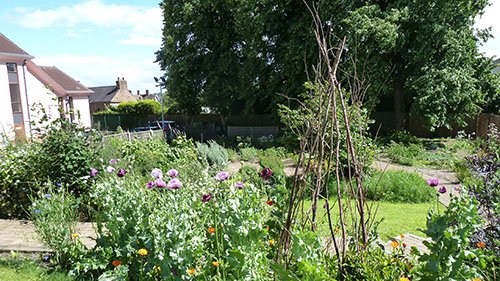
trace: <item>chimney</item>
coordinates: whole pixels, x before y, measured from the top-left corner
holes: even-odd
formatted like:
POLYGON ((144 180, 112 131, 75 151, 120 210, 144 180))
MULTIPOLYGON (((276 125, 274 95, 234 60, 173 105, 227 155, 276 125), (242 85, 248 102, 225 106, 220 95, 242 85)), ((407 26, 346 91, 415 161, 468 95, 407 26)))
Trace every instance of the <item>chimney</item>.
POLYGON ((146 90, 146 96, 149 96, 149 90, 146 90))
POLYGON ((127 83, 125 79, 122 76, 121 80, 120 77, 118 77, 116 83, 116 87, 121 90, 125 90, 128 91, 127 83))

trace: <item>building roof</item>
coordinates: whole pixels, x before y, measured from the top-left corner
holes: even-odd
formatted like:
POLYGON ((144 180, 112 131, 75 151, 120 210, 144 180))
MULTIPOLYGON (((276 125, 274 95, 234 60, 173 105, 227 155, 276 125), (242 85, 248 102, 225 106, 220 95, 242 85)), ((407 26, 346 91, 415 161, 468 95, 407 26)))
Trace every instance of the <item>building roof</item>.
POLYGON ((29 59, 33 59, 34 57, 30 55, 25 51, 19 47, 4 35, 0 32, 0 57, 4 58, 4 59, 8 58, 29 59))
POLYGON ((89 89, 56 67, 54 66, 39 66, 28 60, 26 63, 28 71, 47 87, 52 91, 59 97, 70 96, 90 96, 93 92, 89 89))
POLYGON ((90 95, 89 100, 91 102, 109 102, 113 99, 114 95, 118 89, 116 86, 100 86, 98 87, 90 87, 89 89, 93 91, 94 93, 90 95))

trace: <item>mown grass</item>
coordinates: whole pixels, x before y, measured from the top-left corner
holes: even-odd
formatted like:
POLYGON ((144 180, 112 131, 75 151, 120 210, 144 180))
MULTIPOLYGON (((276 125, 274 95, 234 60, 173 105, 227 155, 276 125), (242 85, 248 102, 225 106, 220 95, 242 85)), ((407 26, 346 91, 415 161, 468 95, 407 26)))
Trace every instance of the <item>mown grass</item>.
MULTIPOLYGON (((368 204, 374 212, 376 209, 376 221, 381 221, 377 229, 380 238, 385 240, 403 233, 409 233, 421 236, 426 236, 418 229, 425 229, 426 223, 426 218, 429 210, 436 207, 436 203, 423 203, 413 204, 401 203, 379 202, 369 201, 368 204)), ((322 236, 329 236, 328 222, 325 209, 321 207, 318 211, 318 221, 320 222, 318 225, 318 230, 322 236)), ((332 219, 336 222, 339 216, 338 208, 336 206, 331 209, 332 219)), ((305 209, 310 205, 310 201, 305 201, 305 209)), ((444 208, 446 207, 440 206, 438 208, 444 208)))
POLYGON ((66 281, 75 280, 65 274, 60 272, 54 271, 48 268, 43 267, 34 261, 28 258, 0 257, 0 280, 17 281, 66 281))

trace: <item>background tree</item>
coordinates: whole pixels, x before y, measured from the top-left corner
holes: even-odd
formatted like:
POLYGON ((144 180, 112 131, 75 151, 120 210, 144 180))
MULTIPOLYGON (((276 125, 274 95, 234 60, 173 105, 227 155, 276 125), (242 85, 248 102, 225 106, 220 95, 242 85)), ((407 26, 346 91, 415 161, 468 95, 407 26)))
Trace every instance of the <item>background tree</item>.
MULTIPOLYGON (((422 119, 428 127, 433 128, 455 122, 460 122, 480 111, 486 100, 492 102, 498 99, 498 77, 490 75, 491 60, 484 59, 478 52, 478 44, 489 36, 487 32, 473 29, 474 20, 488 4, 487 0, 427 1, 392 0, 312 1, 306 0, 307 4, 315 4, 327 26, 340 36, 346 36, 346 58, 341 67, 348 73, 356 71, 366 84, 366 103, 372 110, 382 98, 392 95, 397 129, 403 127, 405 118, 410 113, 422 119)), ((312 22, 303 0, 180 0, 165 0, 160 4, 164 14, 163 45, 157 53, 157 60, 166 73, 168 93, 176 102, 179 113, 199 113, 202 105, 211 107, 221 114, 271 113, 278 108, 274 104, 286 102, 282 96, 297 97, 305 91, 304 84, 316 61, 312 22)))
POLYGON ((372 86, 367 93, 372 105, 377 103, 378 98, 392 92, 396 124, 396 129, 404 128, 404 120, 407 112, 422 120, 427 127, 432 129, 441 126, 448 126, 456 122, 460 124, 480 111, 486 95, 498 96, 499 91, 487 65, 491 65, 491 60, 486 60, 478 51, 478 44, 489 37, 488 31, 473 30, 474 19, 487 7, 488 0, 474 1, 467 0, 447 1, 410 1, 406 0, 386 1, 374 0, 358 2, 344 22, 348 27, 352 49, 351 53, 359 69, 363 70, 366 78, 372 86))

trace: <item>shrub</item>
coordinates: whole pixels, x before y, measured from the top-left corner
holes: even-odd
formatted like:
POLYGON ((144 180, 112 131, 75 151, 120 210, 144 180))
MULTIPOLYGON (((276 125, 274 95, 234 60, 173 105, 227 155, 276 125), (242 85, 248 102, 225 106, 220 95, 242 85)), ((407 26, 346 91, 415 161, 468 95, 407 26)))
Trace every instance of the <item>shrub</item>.
POLYGON ((124 114, 142 116, 152 115, 156 115, 160 114, 161 110, 161 106, 159 102, 152 100, 140 100, 136 101, 123 102, 118 105, 116 109, 119 113, 124 114))
POLYGON ((245 161, 253 161, 257 160, 258 156, 258 149, 257 149, 253 147, 245 147, 240 149, 241 159, 245 161))
POLYGON ((407 203, 417 203, 428 202, 435 198, 436 194, 435 190, 429 186, 419 174, 410 172, 389 170, 384 172, 376 172, 367 179, 365 184, 366 188, 366 198, 370 200, 407 203))
POLYGON ((424 149, 421 145, 413 144, 403 144, 393 142, 392 141, 385 151, 390 159, 399 164, 405 165, 412 166, 420 155, 424 153, 424 149))
POLYGON ((0 218, 4 219, 9 218, 26 218, 26 208, 30 205, 29 195, 37 192, 38 185, 37 180, 41 175, 37 168, 37 164, 34 160, 40 152, 40 147, 37 143, 30 145, 23 145, 13 146, 9 145, 0 151, 0 218))
POLYGON ((207 144, 199 143, 195 143, 198 151, 198 156, 202 163, 205 163, 215 170, 220 170, 226 167, 229 161, 228 158, 228 153, 225 148, 220 145, 214 141, 210 140, 207 144))
POLYGON ((477 210, 478 206, 478 202, 467 196, 463 196, 459 198, 454 197, 447 208, 442 215, 435 211, 431 211, 428 216, 427 223, 427 228, 423 232, 433 240, 424 242, 430 252, 422 255, 419 259, 421 263, 417 269, 420 280, 470 280, 481 277, 480 271, 485 269, 486 263, 482 249, 470 248, 469 245, 470 237, 476 228, 480 227, 481 220, 477 210))

